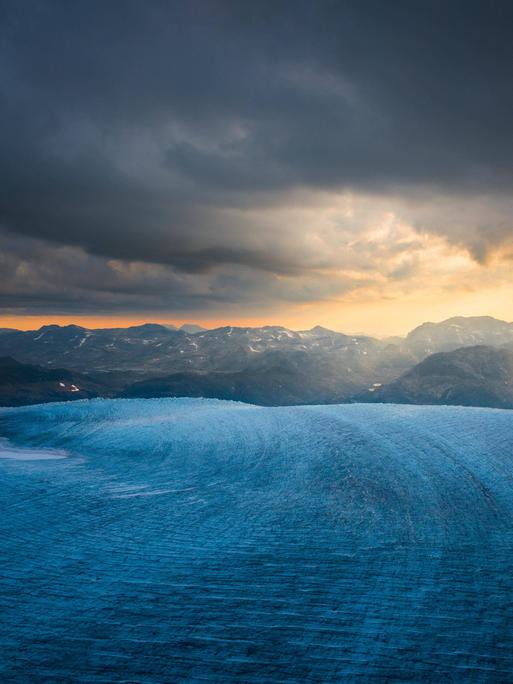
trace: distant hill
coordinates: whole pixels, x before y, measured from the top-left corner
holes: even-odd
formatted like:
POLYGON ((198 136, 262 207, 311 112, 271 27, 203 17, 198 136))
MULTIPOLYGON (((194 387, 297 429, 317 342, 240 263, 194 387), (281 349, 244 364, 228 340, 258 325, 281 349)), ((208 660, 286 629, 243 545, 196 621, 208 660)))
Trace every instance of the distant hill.
POLYGON ((312 368, 307 357, 302 364, 299 358, 290 360, 298 363, 284 363, 266 368, 248 369, 236 372, 203 372, 191 371, 172 374, 166 377, 145 380, 132 384, 123 391, 120 396, 135 398, 162 397, 199 397, 223 399, 269 406, 329 403, 344 403, 361 383, 350 380, 341 381, 339 377, 327 369, 323 372, 312 368))
POLYGON ((421 404, 441 404, 506 408, 513 408, 513 351, 505 348, 495 348, 487 346, 474 346, 447 352, 433 354, 393 382, 380 387, 373 387, 355 397, 356 401, 421 404))
POLYGON ((0 406, 11 406, 58 401, 65 401, 96 397, 106 394, 105 387, 84 376, 62 369, 45 369, 38 366, 20 363, 9 357, 0 357, 0 406))
POLYGON ((481 317, 454 317, 438 323, 425 323, 411 331, 404 340, 404 346, 420 360, 433 353, 448 351, 463 347, 480 345, 499 346, 509 343, 513 343, 513 324, 487 316, 481 317))
MULTIPOLYGON (((223 399, 263 405, 287 405, 307 402, 311 391, 305 376, 282 368, 271 368, 264 371, 216 372, 205 373, 197 372, 188 372, 176 373, 166 377, 134 383, 123 392, 121 396, 133 398, 166 397, 199 397, 223 399)), ((322 397, 326 389, 317 387, 316 398, 322 397)))

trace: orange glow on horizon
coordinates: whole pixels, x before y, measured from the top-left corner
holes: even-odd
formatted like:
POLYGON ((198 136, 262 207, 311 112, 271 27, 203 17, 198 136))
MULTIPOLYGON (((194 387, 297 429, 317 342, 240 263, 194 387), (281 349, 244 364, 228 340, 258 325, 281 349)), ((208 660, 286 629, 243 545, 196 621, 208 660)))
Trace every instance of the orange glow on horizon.
POLYGON ((180 319, 171 317, 153 316, 149 314, 145 316, 79 316, 36 316, 32 315, 22 316, 0 316, 0 328, 13 328, 21 330, 35 330, 45 325, 55 324, 61 326, 73 324, 92 329, 103 328, 113 328, 135 326, 150 323, 180 326, 186 323, 199 325, 211 329, 226 326, 255 327, 267 325, 285 325, 285 323, 272 320, 267 317, 230 318, 197 319, 191 317, 180 319))
POLYGON ((49 315, 28 316, 0 315, 0 327, 33 330, 49 324, 67 325, 74 324, 89 328, 105 328, 126 327, 148 323, 172 324, 178 327, 185 323, 196 324, 209 329, 225 326, 256 327, 268 325, 280 325, 293 330, 304 330, 320 325, 329 329, 350 334, 364 334, 376 337, 404 335, 417 326, 427 321, 438 322, 454 316, 491 316, 513 322, 513 285, 506 284, 501 287, 453 292, 450 297, 430 292, 404 294, 400 297, 381 298, 367 301, 324 301, 299 305, 293 308, 277 308, 271 313, 255 312, 253 316, 241 316, 234 312, 223 316, 221 312, 212 312, 211 316, 176 317, 159 314, 95 316, 49 315))

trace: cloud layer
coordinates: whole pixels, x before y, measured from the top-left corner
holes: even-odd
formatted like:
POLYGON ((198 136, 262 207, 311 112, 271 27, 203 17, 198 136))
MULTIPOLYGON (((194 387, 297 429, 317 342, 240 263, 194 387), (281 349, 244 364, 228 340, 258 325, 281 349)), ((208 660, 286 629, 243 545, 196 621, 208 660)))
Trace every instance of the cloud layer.
POLYGON ((509 2, 394 3, 359 2, 234 2, 146 3, 60 2, 32 3, 0 2, 0 141, 3 175, 0 191, 2 305, 19 312, 147 311, 205 311, 227 307, 269 307, 342 297, 360 290, 371 294, 377 282, 394 294, 399 280, 424 288, 426 269, 454 271, 454 249, 482 264, 513 255, 512 199, 513 7, 509 2), (427 266, 435 243, 437 265, 427 266))

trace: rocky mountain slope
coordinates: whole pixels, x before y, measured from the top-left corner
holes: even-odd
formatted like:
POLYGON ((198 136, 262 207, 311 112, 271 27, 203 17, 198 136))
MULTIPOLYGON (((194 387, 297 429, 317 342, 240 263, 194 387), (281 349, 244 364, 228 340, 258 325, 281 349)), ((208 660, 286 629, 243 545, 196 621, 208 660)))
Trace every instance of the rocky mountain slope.
POLYGON ((83 375, 60 369, 45 369, 34 365, 22 364, 9 357, 1 357, 0 362, 0 406, 15 406, 56 401, 65 401, 104 396, 108 394, 107 388, 83 375))
POLYGON ((176 373, 165 377, 145 380, 136 382, 125 389, 120 396, 133 398, 156 397, 199 397, 223 399, 270 406, 281 405, 340 403, 348 400, 361 383, 342 378, 337 374, 330 374, 328 370, 324 372, 311 372, 310 358, 306 357, 302 369, 300 363, 295 367, 286 363, 261 369, 248 369, 235 372, 209 372, 193 371, 176 373))
POLYGON ((513 351, 503 348, 496 348, 488 346, 476 346, 463 348, 450 352, 444 352, 433 354, 395 381, 381 387, 371 387, 366 392, 356 396, 356 400, 374 402, 420 404, 435 404, 513 408, 513 351))
POLYGON ((433 353, 448 351, 463 347, 483 345, 498 346, 513 342, 513 323, 500 320, 487 316, 481 317, 454 317, 439 323, 425 323, 411 331, 407 336, 401 346, 405 347, 420 360, 433 353))

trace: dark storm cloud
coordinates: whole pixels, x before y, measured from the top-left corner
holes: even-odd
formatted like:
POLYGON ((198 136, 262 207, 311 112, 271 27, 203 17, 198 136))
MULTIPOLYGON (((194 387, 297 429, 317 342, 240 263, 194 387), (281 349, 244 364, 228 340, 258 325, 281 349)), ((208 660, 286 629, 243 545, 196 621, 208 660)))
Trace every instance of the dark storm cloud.
MULTIPOLYGON (((0 150, 1 154, 0 223, 9 232, 73 247, 102 258, 168 265, 170 279, 161 285, 172 290, 175 305, 188 299, 177 283, 180 274, 202 274, 228 265, 275 274, 304 274, 312 267, 311 258, 298 248, 291 229, 282 240, 278 223, 260 219, 255 212, 287 204, 290 192, 302 190, 401 194, 410 201, 442 191, 449 200, 451 220, 424 210, 410 213, 411 222, 466 246, 482 261, 493 246, 509 240, 513 234, 506 198, 513 185, 513 73, 513 4, 509 2, 310 2, 34 2, 0 2, 0 150), (496 197, 492 226, 482 219, 458 221, 452 215, 475 194, 496 197)), ((98 282, 110 288, 108 275, 98 274, 98 282)), ((137 285, 143 298, 149 285, 145 280, 137 285)))
POLYGON ((257 269, 249 270, 237 265, 231 265, 220 271, 186 273, 165 267, 136 262, 125 262, 91 255, 77 247, 56 246, 40 240, 10 235, 0 231, 0 307, 3 313, 72 314, 99 314, 137 312, 205 312, 215 307, 226 312, 234 311, 233 306, 270 306, 276 301, 295 303, 312 298, 324 299, 355 289, 350 279, 339 279, 336 284, 322 278, 308 277, 299 280, 292 278, 283 279, 257 269))

